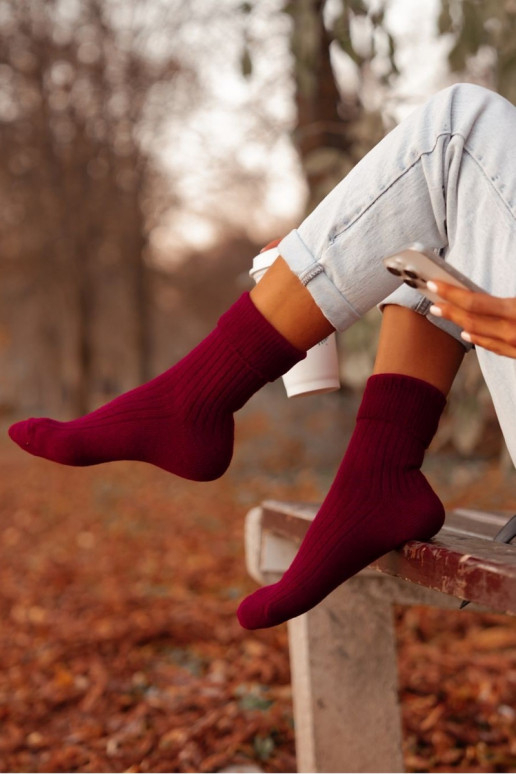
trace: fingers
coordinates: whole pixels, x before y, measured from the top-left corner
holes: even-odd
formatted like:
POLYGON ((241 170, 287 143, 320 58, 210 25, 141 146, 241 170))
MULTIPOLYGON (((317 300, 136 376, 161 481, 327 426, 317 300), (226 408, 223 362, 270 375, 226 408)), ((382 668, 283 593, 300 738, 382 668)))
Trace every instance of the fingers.
POLYGON ((516 299, 510 298, 504 299, 495 297, 485 293, 477 293, 452 286, 446 283, 434 282, 429 284, 429 289, 438 294, 444 300, 432 305, 429 310, 431 314, 449 319, 463 329, 462 336, 465 340, 504 356, 516 358, 516 299))
POLYGON ((455 323, 471 336, 480 336, 491 339, 503 341, 511 345, 516 347, 516 322, 505 318, 476 314, 470 311, 466 311, 453 305, 440 303, 439 305, 432 305, 429 310, 431 314, 448 319, 455 323))
POLYGON ((475 345, 491 351, 497 354, 512 358, 516 358, 516 346, 510 344, 501 340, 473 334, 464 334, 464 331, 461 335, 465 340, 470 342, 475 345))
POLYGON ((510 298, 498 298, 487 293, 475 292, 456 287, 447 283, 433 281, 427 284, 429 288, 443 299, 464 310, 478 314, 497 317, 497 318, 504 317, 510 319, 516 320, 516 299, 510 298))

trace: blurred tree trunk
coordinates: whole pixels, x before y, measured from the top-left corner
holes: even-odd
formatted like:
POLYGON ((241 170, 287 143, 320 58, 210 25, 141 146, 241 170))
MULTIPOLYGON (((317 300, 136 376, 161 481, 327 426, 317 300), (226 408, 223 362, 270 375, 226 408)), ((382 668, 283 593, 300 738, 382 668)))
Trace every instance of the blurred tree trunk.
MULTIPOLYGON (((295 101, 297 109, 297 118, 293 139, 301 160, 309 191, 307 210, 311 210, 382 136, 383 128, 380 114, 368 114, 364 107, 359 93, 345 88, 339 83, 332 63, 331 49, 334 45, 354 62, 359 71, 363 72, 376 53, 373 38, 373 32, 383 27, 383 12, 372 13, 362 0, 342 0, 337 4, 339 12, 328 22, 326 12, 327 0, 289 0, 283 9, 292 18, 291 37, 291 49, 294 60, 295 101), (352 20, 359 16, 368 21, 368 32, 371 37, 370 55, 361 55, 355 50, 351 32, 352 20)), ((391 72, 395 70, 392 40, 384 30, 391 44, 391 72)))
POLYGON ((133 0, 128 4, 110 4, 88 0, 63 12, 62 3, 52 0, 45 3, 14 3, 0 20, 0 92, 0 139, 3 148, 0 163, 0 226, 3 248, 0 260, 4 281, 0 324, 10 331, 12 352, 9 373, 14 399, 36 411, 82 414, 107 398, 151 377, 150 299, 145 254, 147 243, 145 211, 153 183, 158 179, 149 150, 142 147, 137 134, 148 121, 161 122, 172 102, 163 85, 171 89, 181 68, 169 49, 154 58, 147 46, 158 28, 162 35, 170 25, 175 31, 187 16, 187 5, 179 0, 171 7, 154 8, 154 27, 143 28, 152 5, 143 0, 133 0), (147 104, 154 85, 162 85, 162 99, 152 114, 147 104))
POLYGON ((346 122, 355 117, 358 105, 343 107, 330 59, 330 45, 332 38, 325 26, 323 19, 325 0, 293 0, 285 8, 292 18, 291 48, 294 58, 295 103, 297 110, 297 121, 293 136, 294 144, 299 154, 309 190, 308 210, 312 209, 334 185, 335 165, 339 166, 349 153, 352 142, 346 122))

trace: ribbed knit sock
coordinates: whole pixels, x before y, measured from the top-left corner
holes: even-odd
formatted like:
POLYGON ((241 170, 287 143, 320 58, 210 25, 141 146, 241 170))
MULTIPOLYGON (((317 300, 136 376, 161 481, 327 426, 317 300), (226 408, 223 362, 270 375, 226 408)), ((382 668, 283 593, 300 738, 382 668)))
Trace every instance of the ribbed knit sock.
POLYGON ((255 392, 287 371, 306 354, 293 347, 262 315, 246 293, 221 317, 215 330, 188 355, 175 366, 149 382, 119 397, 82 418, 68 422, 60 422, 45 418, 28 420, 14 424, 9 431, 11 438, 31 454, 69 465, 82 466, 117 460, 138 460, 147 462, 188 479, 197 480, 211 480, 221 476, 231 461, 234 435, 233 413, 244 405, 255 392))
POLYGON ((444 508, 420 470, 425 450, 435 433, 446 399, 437 388, 419 379, 396 374, 378 374, 368 380, 352 437, 334 482, 320 510, 312 523, 292 564, 278 583, 258 590, 242 602, 238 610, 238 617, 242 626, 251 629, 270 627, 308 611, 340 584, 382 555, 411 539, 428 539, 439 531, 444 521, 444 508))

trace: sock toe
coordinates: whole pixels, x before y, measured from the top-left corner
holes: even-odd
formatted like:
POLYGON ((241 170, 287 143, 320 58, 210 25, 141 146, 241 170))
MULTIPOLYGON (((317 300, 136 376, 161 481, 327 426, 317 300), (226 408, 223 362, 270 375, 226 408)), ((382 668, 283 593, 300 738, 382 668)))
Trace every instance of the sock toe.
POLYGON ((241 602, 237 610, 237 616, 240 624, 244 629, 253 630, 262 627, 262 623, 267 617, 264 613, 264 606, 260 600, 263 595, 263 589, 260 589, 250 595, 241 602))
POLYGON ((29 420, 25 420, 16 423, 9 427, 8 432, 11 439, 21 447, 26 448, 29 442, 29 434, 28 430, 29 420))

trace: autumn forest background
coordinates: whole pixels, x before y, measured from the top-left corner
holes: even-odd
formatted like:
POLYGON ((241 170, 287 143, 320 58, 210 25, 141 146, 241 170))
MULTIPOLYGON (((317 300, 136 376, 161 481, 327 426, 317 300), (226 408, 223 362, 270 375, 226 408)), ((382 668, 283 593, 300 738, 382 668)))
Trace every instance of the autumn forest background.
MULTIPOLYGON (((0 0, 0 404, 2 480, 0 487, 0 771, 246 771, 296 771, 285 627, 250 635, 239 628, 234 613, 238 600, 252 588, 243 557, 243 521, 246 510, 267 496, 321 501, 329 486, 350 433, 361 393, 372 367, 380 319, 377 309, 339 338, 343 389, 335 395, 287 401, 280 383, 254 397, 239 419, 235 464, 223 481, 199 487, 135 463, 116 463, 96 469, 70 470, 24 455, 5 438, 9 422, 32 414, 66 419, 81 415, 170 366, 207 334, 220 314, 250 285, 248 272, 252 258, 267 241, 288 232, 426 92, 463 79, 480 83, 516 102, 516 3, 512 0, 424 0, 418 4, 434 22, 437 47, 421 73, 420 87, 407 87, 407 34, 417 36, 417 16, 408 0, 167 0, 0 0), (401 14, 415 20, 404 39, 395 23, 401 14)), ((400 608, 398 618, 406 764, 409 771, 516 771, 516 627, 498 616, 400 608)), ((428 474, 448 507, 458 505, 515 510, 515 478, 474 353, 467 355, 427 463, 428 474)))

